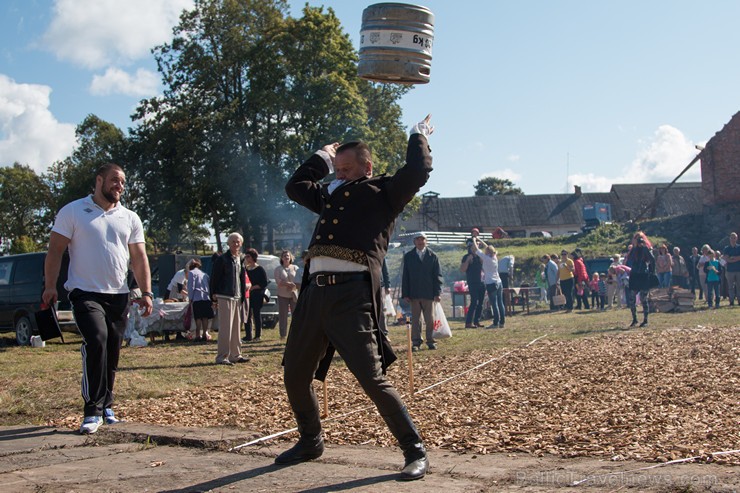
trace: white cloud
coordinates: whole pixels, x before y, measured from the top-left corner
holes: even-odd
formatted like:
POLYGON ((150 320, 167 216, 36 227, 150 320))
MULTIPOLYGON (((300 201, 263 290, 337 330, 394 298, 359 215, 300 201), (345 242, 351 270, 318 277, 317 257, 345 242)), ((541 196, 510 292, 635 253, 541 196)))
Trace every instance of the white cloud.
POLYGON ((125 71, 114 67, 109 67, 106 71, 104 75, 94 75, 90 88, 91 94, 98 96, 106 95, 114 93, 118 93, 134 97, 145 97, 157 95, 159 86, 159 78, 157 74, 151 71, 141 68, 139 68, 133 76, 125 71))
POLYGON ((584 192, 608 192, 610 189, 613 183, 626 183, 623 181, 619 181, 619 179, 597 176, 592 173, 586 174, 574 174, 568 176, 568 193, 573 192, 573 185, 577 185, 581 187, 584 192))
POLYGON ((192 8, 194 0, 55 0, 53 17, 49 28, 42 38, 46 48, 60 58, 90 69, 97 69, 113 64, 126 64, 149 55, 151 48, 171 39, 171 28, 177 24, 181 10, 192 8))
MULTIPOLYGON (((669 182, 676 178, 697 154, 694 143, 687 139, 681 131, 671 125, 661 125, 655 132, 651 139, 645 142, 635 158, 618 176, 611 178, 590 174, 575 174, 568 177, 569 185, 580 185, 584 191, 597 192, 608 191, 613 183, 644 183, 669 182)), ((697 181, 701 179, 700 168, 697 162, 687 173, 682 176, 681 181, 697 181)))
POLYGON ((521 156, 517 154, 511 154, 506 157, 506 159, 507 161, 512 162, 517 162, 520 160, 521 156))
MULTIPOLYGON (((640 151, 635 159, 626 171, 625 178, 634 177, 633 182, 670 181, 676 177, 697 154, 694 144, 685 137, 681 131, 669 125, 662 125, 656 131, 652 140, 640 151)), ((699 180, 700 174, 700 167, 694 167, 684 176, 699 180)))
POLYGON ((502 170, 498 170, 481 175, 480 179, 488 177, 495 177, 501 179, 508 179, 516 185, 522 179, 522 175, 509 168, 506 168, 502 170))
POLYGON ((43 85, 20 84, 0 73, 0 165, 8 166, 16 162, 30 166, 37 172, 45 172, 53 162, 63 159, 70 155, 75 145, 75 125, 58 122, 49 109, 51 88, 43 85))

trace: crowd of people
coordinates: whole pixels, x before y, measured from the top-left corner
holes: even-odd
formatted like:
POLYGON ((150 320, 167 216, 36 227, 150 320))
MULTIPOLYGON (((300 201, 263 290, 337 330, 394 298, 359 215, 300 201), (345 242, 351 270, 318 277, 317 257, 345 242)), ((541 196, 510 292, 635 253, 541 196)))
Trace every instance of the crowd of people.
POLYGON ((645 313, 641 327, 648 324, 648 291, 653 288, 675 288, 689 289, 699 299, 705 298, 709 308, 718 308, 720 304, 720 287, 725 281, 730 307, 737 303, 740 295, 740 247, 737 243, 737 233, 729 234, 729 245, 722 250, 714 250, 706 244, 701 247, 701 256, 698 248, 694 247, 690 256, 684 258, 679 247, 675 247, 671 250, 664 244, 654 247, 643 232, 636 232, 624 253, 614 255, 605 276, 598 273, 589 274, 584 264, 582 250, 576 249, 572 252, 562 251, 558 254, 546 254, 541 257, 542 265, 536 277, 536 284, 546 290, 551 311, 563 310, 567 312, 590 308, 602 310, 626 306, 630 308, 633 314, 632 325, 637 325, 635 310, 638 299, 645 313))
MULTIPOLYGON (((637 232, 623 253, 613 255, 606 273, 588 272, 581 248, 542 255, 540 269, 536 272, 535 286, 539 287, 551 311, 604 310, 627 307, 633 312, 639 303, 645 313, 641 326, 646 326, 649 318, 648 293, 649 289, 676 287, 690 290, 700 300, 705 299, 708 308, 719 308, 723 282, 727 287, 728 305, 733 306, 740 296, 740 247, 734 232, 729 235, 730 244, 723 249, 712 249, 708 244, 691 248, 691 255, 683 256, 679 247, 668 248, 666 244, 654 246, 643 232, 637 232)), ((466 278, 466 287, 470 298, 465 317, 465 328, 483 327, 482 320, 486 297, 493 322, 485 328, 504 328, 506 319, 503 293, 513 277, 515 259, 512 254, 499 258, 495 247, 483 241, 477 228, 473 228, 460 267, 466 278)), ((417 351, 425 342, 429 349, 437 349, 432 337, 434 318, 432 308, 434 302, 440 302, 443 282, 438 256, 428 247, 426 235, 420 232, 414 239, 415 248, 404 255, 400 302, 404 312, 409 313, 412 332, 412 350, 417 351)), ((168 287, 171 299, 191 302, 192 323, 191 338, 200 341, 211 340, 209 329, 212 320, 219 314, 218 300, 224 298, 223 287, 214 288, 207 275, 202 271, 199 259, 194 258, 175 274, 168 287)), ((248 249, 241 256, 245 281, 240 320, 234 327, 244 327, 246 334, 241 343, 259 341, 261 334, 260 308, 263 301, 267 275, 257 262, 257 250, 248 249)), ((292 252, 284 249, 280 255, 280 264, 272 274, 278 287, 279 336, 282 341, 287 339, 289 315, 295 310, 300 286, 299 270, 292 252)), ((249 360, 233 347, 230 352, 219 356, 216 363, 225 364, 233 351, 235 361, 249 360)), ((390 283, 385 262, 382 280, 384 292, 389 292, 390 283)), ((241 236, 236 233, 226 242, 238 240, 241 249, 241 236)), ((224 327, 230 327, 233 321, 224 315, 224 327)), ((239 331, 233 329, 234 337, 239 337, 239 331)), ((385 332, 385 317, 380 317, 385 332)), ((636 313, 631 324, 637 325, 636 313)), ((220 256, 214 255, 214 265, 220 256)))
MULTIPOLYGON (((551 311, 596 310, 604 311, 615 308, 629 307, 632 314, 632 326, 638 324, 636 310, 638 303, 643 309, 642 327, 647 326, 649 318, 649 290, 655 288, 680 288, 689 290, 700 300, 705 299, 709 308, 719 308, 721 287, 725 285, 729 307, 740 301, 740 247, 734 232, 729 235, 729 245, 721 249, 713 249, 708 245, 692 248, 691 255, 683 257, 678 246, 669 249, 665 243, 654 247, 644 232, 637 232, 622 253, 613 255, 605 273, 588 272, 581 248, 542 255, 540 268, 536 272, 534 285, 539 288, 551 311)), ((507 262, 498 259, 496 249, 481 240, 478 228, 473 228, 467 247, 467 252, 461 260, 460 269, 466 276, 465 286, 470 298, 465 317, 465 328, 483 327, 480 321, 483 314, 485 295, 488 294, 493 322, 488 328, 504 327, 505 313, 501 292, 506 286, 504 282, 512 276, 514 256, 506 256, 507 262)))
MULTIPOLYGON (((221 346, 215 363, 227 365, 248 360, 241 352, 241 343, 260 342, 262 327, 261 308, 269 299, 266 289, 269 282, 267 271, 258 263, 258 251, 250 247, 242 252, 243 239, 239 233, 231 233, 227 240, 228 250, 223 254, 213 254, 211 276, 202 270, 202 263, 199 257, 190 259, 183 268, 175 273, 168 286, 168 301, 189 303, 184 320, 184 328, 188 334, 185 338, 177 331, 177 339, 188 339, 196 341, 210 341, 212 321, 218 317, 218 327, 224 327, 229 339, 228 346, 225 337, 219 338, 221 346), (245 331, 245 337, 240 338, 241 326, 245 331), (231 300, 234 307, 223 300, 231 300)), ((272 273, 277 286, 278 324, 281 342, 287 338, 289 314, 295 310, 300 282, 293 255, 289 250, 282 250, 279 263, 272 273)))

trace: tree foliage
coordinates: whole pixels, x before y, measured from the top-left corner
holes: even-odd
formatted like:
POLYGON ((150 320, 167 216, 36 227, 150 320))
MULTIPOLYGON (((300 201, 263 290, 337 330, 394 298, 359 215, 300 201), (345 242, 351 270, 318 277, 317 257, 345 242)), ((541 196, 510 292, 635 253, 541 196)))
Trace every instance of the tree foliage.
MULTIPOLYGON (((126 171, 127 165, 127 141, 122 131, 113 124, 105 121, 92 114, 86 117, 76 128, 77 146, 71 155, 62 161, 54 163, 43 176, 43 180, 50 191, 53 198, 51 208, 54 215, 63 205, 92 193, 95 181, 95 170, 102 165, 111 162, 118 164, 126 171)), ((128 190, 123 200, 131 201, 128 190)), ((132 188, 127 183, 127 189, 132 188)))
POLYGON ((524 195, 523 191, 514 184, 511 180, 494 177, 486 177, 479 180, 475 187, 475 196, 513 195, 524 195))
POLYGON ((50 208, 52 201, 50 190, 39 176, 30 167, 16 163, 11 167, 0 167, 0 232, 1 248, 10 253, 22 253, 42 250, 48 238, 48 231, 51 223, 50 208))
POLYGON ((141 122, 132 132, 132 159, 147 207, 146 219, 153 228, 168 232, 169 243, 176 243, 182 236, 181 225, 194 222, 209 223, 217 233, 240 229, 249 243, 258 246, 265 244, 271 249, 273 230, 310 223, 307 216, 287 201, 283 189, 287 177, 306 156, 327 143, 352 139, 365 139, 375 150, 375 172, 392 171, 404 162, 405 139, 398 100, 407 89, 370 83, 356 77, 357 54, 333 11, 305 6, 299 19, 286 16, 287 4, 284 0, 196 0, 194 8, 182 14, 171 41, 153 49, 165 88, 163 96, 141 102, 135 116, 141 122))

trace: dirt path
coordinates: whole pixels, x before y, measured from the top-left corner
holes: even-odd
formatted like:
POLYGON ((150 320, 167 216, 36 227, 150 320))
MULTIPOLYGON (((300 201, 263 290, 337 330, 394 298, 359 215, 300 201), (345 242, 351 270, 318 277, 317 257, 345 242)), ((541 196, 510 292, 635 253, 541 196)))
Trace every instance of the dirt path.
POLYGON ((528 454, 473 455, 434 451, 430 453, 431 471, 424 480, 408 483, 396 481, 402 454, 396 449, 359 446, 336 446, 329 443, 325 455, 320 460, 291 467, 276 467, 273 458, 285 445, 265 446, 236 453, 226 451, 229 447, 249 440, 253 436, 232 429, 200 428, 177 428, 126 423, 113 427, 105 427, 94 437, 84 437, 65 429, 38 427, 0 427, 0 489, 4 492, 204 492, 208 491, 293 492, 365 491, 382 492, 477 492, 487 491, 524 492, 581 491, 699 492, 740 492, 740 467, 709 464, 684 464, 660 467, 655 463, 628 461, 612 462, 586 458, 564 459, 553 456, 535 457, 528 454))

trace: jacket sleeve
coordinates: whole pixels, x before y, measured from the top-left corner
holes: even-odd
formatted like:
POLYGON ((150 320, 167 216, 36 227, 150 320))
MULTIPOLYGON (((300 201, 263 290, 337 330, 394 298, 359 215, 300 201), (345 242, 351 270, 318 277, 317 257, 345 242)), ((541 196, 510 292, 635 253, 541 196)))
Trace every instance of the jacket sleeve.
POLYGON ((285 189, 287 196, 296 203, 303 206, 316 213, 320 213, 322 201, 321 181, 329 174, 328 166, 321 156, 314 154, 300 166, 296 170, 286 184, 285 189))
POLYGON ((215 295, 218 288, 222 273, 222 259, 220 255, 214 259, 212 269, 209 285, 210 296, 212 301, 215 301, 215 295))
POLYGON ((408 254, 405 254, 403 258, 402 284, 402 298, 409 298, 410 292, 409 286, 410 278, 408 268, 408 254))
POLYGON ((264 290, 267 286, 268 281, 267 277, 266 272, 263 267, 259 266, 259 267, 253 270, 252 273, 253 275, 249 278, 252 280, 252 284, 256 284, 260 286, 260 289, 264 290))
POLYGON ((432 170, 432 161, 431 152, 426 137, 420 134, 414 134, 409 137, 406 158, 406 164, 396 172, 394 176, 390 179, 387 188, 389 201, 395 213, 400 214, 406 206, 427 181, 432 170))
POLYGON ((384 257, 381 269, 382 277, 382 286, 387 289, 391 288, 390 287, 390 277, 388 267, 386 261, 384 257))
POLYGON ((648 263, 648 270, 649 272, 654 274, 656 269, 656 265, 655 258, 652 252, 646 249, 647 250, 647 254, 646 263, 648 263))
POLYGON ((441 296, 443 282, 444 282, 440 267, 439 258, 435 255, 433 273, 434 277, 434 296, 436 297, 441 296))

